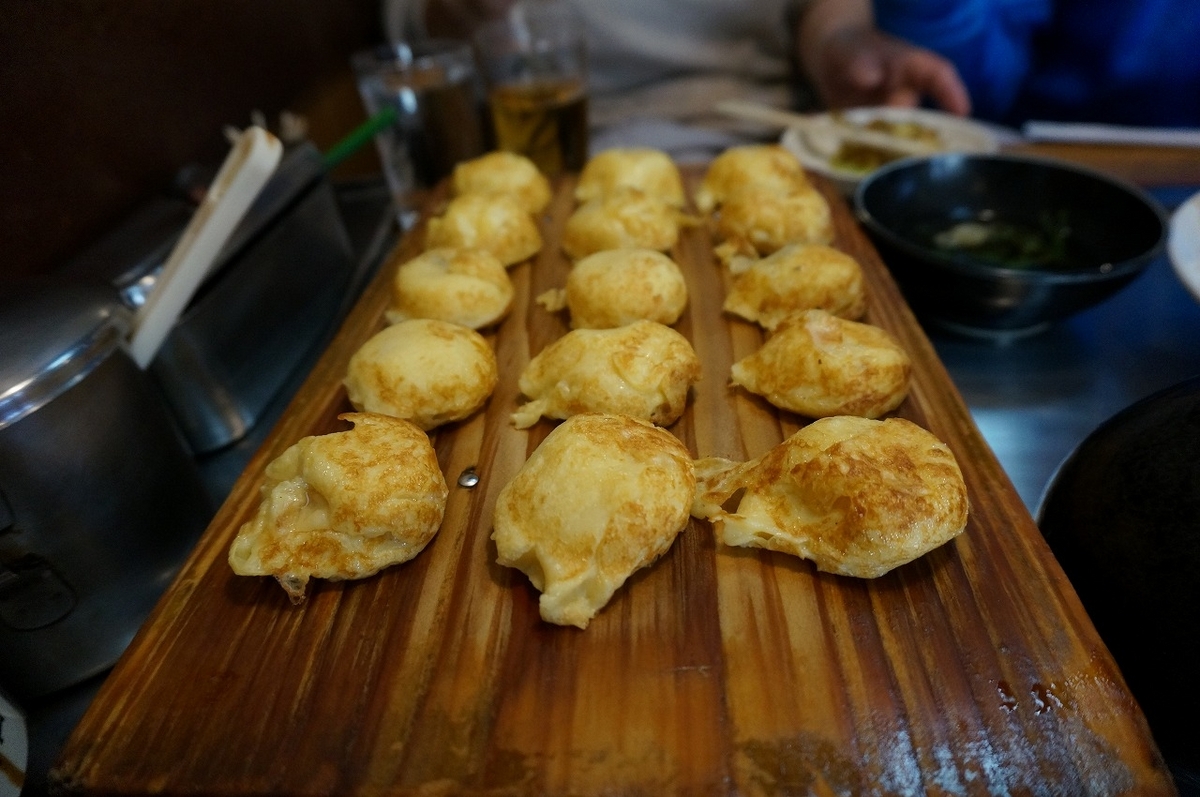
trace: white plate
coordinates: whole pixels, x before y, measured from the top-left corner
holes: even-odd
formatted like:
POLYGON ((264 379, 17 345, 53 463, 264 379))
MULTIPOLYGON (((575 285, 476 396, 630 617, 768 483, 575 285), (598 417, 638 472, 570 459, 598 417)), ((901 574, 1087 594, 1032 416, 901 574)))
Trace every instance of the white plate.
MULTIPOLYGON (((999 149, 1001 136, 995 128, 972 120, 926 109, 885 107, 869 107, 839 111, 840 118, 852 124, 863 125, 879 118, 892 122, 913 122, 937 131, 942 142, 942 151, 992 153, 999 149)), ((865 174, 834 167, 831 162, 838 146, 836 141, 815 139, 802 133, 798 128, 790 127, 783 133, 781 144, 794 153, 806 169, 829 177, 844 194, 850 195, 865 174)))
POLYGON ((1178 277, 1196 299, 1200 302, 1200 193, 1196 193, 1178 208, 1170 217, 1167 246, 1169 258, 1178 277))

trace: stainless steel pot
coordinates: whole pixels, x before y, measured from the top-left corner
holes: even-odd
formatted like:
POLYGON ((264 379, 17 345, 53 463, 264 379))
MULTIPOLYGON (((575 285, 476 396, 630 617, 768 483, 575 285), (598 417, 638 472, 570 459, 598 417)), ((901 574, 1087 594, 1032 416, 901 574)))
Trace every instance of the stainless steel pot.
POLYGON ((39 283, 5 287, 0 297, 0 685, 22 701, 77 683, 115 663, 215 511, 196 468, 149 375, 137 367, 122 347, 131 320, 107 287, 39 283))
MULTIPOLYGON (((304 356, 321 342, 344 312, 343 297, 357 294, 362 279, 319 151, 308 141, 290 149, 219 255, 203 283, 149 367, 194 454, 209 454, 242 439, 258 422, 304 356)), ((137 310, 157 287, 163 265, 196 210, 190 203, 158 197, 65 267, 73 277, 111 284, 127 307, 137 310)))

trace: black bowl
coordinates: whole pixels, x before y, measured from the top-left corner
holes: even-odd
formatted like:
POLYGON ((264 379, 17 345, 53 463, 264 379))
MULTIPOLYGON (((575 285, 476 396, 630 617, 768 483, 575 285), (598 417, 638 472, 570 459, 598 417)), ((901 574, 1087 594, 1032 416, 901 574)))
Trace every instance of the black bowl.
POLYGON ((1200 565, 1200 418, 1200 375, 1138 401, 1100 425, 1063 462, 1045 492, 1038 513, 1039 526, 1142 707, 1161 750, 1180 776, 1183 769, 1200 786, 1200 565))
POLYGON ((1036 156, 948 154, 902 160, 886 165, 861 182, 854 195, 855 211, 918 317, 957 331, 984 336, 1014 336, 1032 333, 1107 298, 1137 276, 1164 249, 1167 227, 1166 213, 1151 197, 1129 184, 1073 164, 1036 156))

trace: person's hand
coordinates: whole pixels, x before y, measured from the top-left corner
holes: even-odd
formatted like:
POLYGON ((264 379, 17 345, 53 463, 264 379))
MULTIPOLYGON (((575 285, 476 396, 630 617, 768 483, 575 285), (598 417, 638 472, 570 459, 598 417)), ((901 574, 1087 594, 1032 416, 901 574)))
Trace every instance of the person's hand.
POLYGON ((966 88, 953 64, 939 55, 869 27, 856 27, 837 30, 814 45, 815 52, 804 53, 809 75, 818 96, 829 108, 882 105, 914 107, 927 98, 943 111, 964 116, 970 113, 970 99, 966 88))
POLYGON ((460 38, 468 35, 476 28, 483 23, 503 16, 516 0, 428 0, 425 19, 427 29, 430 35, 460 38))

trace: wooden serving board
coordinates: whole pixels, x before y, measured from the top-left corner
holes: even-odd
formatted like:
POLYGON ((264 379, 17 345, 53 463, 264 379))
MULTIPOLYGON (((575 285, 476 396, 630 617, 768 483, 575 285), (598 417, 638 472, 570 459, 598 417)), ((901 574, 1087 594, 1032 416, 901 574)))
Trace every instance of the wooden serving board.
MULTIPOLYGON (((1169 794, 1175 791, 1143 717, 1119 671, 882 263, 841 199, 819 180, 835 211, 836 245, 860 259, 870 284, 868 321, 894 332, 915 361, 912 392, 897 412, 946 440, 963 467, 972 506, 968 530, 955 541, 875 581, 819 574, 809 563, 783 554, 718 547, 707 522, 693 521, 661 560, 629 581, 585 631, 541 622, 536 592, 521 573, 495 565, 490 520, 497 494, 553 426, 549 420, 519 432, 507 420, 519 400, 517 377, 531 356, 567 331, 566 317, 545 312, 532 298, 564 283, 569 265, 553 243, 573 206, 569 176, 543 219, 547 245, 535 261, 511 269, 518 293, 511 314, 492 335, 502 375, 485 411, 432 437, 451 491, 443 527, 420 557, 360 582, 315 584, 305 605, 292 606, 274 580, 233 576, 225 559, 230 541, 256 508, 264 465, 302 436, 348 428, 336 415, 350 409, 341 382, 349 357, 381 324, 395 264, 416 255, 421 228, 401 243, 362 298, 71 736, 51 777, 58 789, 93 794, 351 795, 1169 794), (474 466, 482 478, 474 490, 454 486, 459 474, 474 466)), ((728 385, 729 366, 763 341, 757 327, 721 314, 727 276, 713 259, 708 230, 688 229, 672 254, 687 275, 691 303, 677 327, 693 344, 706 369, 686 413, 671 429, 699 457, 750 458, 763 453, 806 422, 728 385)), ((694 167, 684 172, 693 189, 702 173, 694 167)))

